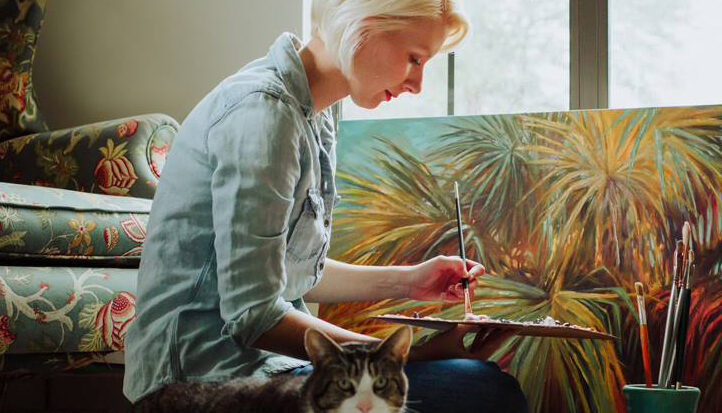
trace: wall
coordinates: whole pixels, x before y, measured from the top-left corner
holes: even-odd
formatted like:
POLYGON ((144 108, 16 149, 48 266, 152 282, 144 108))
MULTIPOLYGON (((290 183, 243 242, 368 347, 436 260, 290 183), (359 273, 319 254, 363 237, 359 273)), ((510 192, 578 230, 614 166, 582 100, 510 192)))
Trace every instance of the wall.
POLYGON ((182 121, 198 101, 221 80, 252 60, 265 55, 270 45, 281 32, 286 31, 302 34, 302 0, 220 0, 206 1, 184 0, 61 0, 50 0, 47 5, 45 25, 39 39, 34 70, 34 80, 40 108, 52 129, 61 128, 144 113, 162 112, 182 121))

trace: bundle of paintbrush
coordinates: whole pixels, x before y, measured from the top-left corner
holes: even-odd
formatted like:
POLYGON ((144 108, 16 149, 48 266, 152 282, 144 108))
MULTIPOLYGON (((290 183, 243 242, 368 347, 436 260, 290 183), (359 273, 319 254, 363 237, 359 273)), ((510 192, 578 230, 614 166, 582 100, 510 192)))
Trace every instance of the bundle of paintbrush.
POLYGON ((658 381, 659 388, 668 388, 674 386, 678 389, 680 388, 684 369, 684 357, 691 296, 691 278, 694 273, 694 260, 693 243, 690 224, 685 222, 682 233, 682 241, 677 241, 673 259, 673 274, 663 344, 658 381))

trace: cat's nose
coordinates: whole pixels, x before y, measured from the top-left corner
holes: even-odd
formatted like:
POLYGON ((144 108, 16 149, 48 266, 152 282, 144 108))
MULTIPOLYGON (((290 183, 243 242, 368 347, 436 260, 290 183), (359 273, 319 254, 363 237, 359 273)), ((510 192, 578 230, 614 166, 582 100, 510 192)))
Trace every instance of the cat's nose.
POLYGON ((363 413, 368 413, 372 408, 372 402, 370 399, 366 399, 358 402, 356 406, 359 411, 363 413))

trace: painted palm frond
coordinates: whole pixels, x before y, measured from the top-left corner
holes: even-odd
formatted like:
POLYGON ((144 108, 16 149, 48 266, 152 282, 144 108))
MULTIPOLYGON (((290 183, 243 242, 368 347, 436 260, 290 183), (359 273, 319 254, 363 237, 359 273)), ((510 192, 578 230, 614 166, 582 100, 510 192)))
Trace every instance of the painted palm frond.
MULTIPOLYGON (((333 256, 350 262, 381 265, 415 263, 440 254, 458 255, 456 235, 455 206, 451 182, 440 178, 434 174, 430 166, 385 138, 378 138, 385 146, 376 153, 376 171, 368 177, 341 172, 337 175, 343 182, 341 194, 344 201, 335 211, 334 225, 335 229, 333 256)), ((489 232, 477 232, 467 225, 466 232, 469 257, 493 262, 500 252, 489 232)))
POLYGON ((538 178, 537 168, 529 162, 529 154, 524 148, 537 142, 535 136, 526 129, 517 117, 505 116, 487 116, 461 120, 446 126, 451 130, 438 138, 443 144, 436 153, 430 156, 430 160, 442 165, 463 184, 464 191, 470 197, 469 210, 469 220, 479 221, 479 215, 484 214, 487 226, 490 222, 505 224, 492 226, 497 230, 497 235, 505 244, 509 243, 514 244, 529 238, 528 230, 535 217, 533 213, 533 199, 529 199, 529 191, 535 184, 538 178))
MULTIPOLYGON (((544 214, 558 230, 555 236, 565 239, 574 231, 582 230, 595 241, 595 258, 599 264, 630 268, 627 263, 634 262, 635 254, 653 254, 663 239, 673 239, 674 232, 666 215, 665 204, 675 204, 687 211, 696 211, 696 199, 716 191, 722 181, 722 148, 709 127, 720 125, 722 117, 721 109, 670 108, 665 109, 585 111, 567 113, 565 119, 550 120, 542 116, 527 116, 524 123, 536 133, 539 144, 526 148, 537 156, 533 162, 544 169, 544 174, 538 185, 544 191, 539 206, 544 209, 544 214)), ((659 267, 656 276, 662 276, 659 267)))

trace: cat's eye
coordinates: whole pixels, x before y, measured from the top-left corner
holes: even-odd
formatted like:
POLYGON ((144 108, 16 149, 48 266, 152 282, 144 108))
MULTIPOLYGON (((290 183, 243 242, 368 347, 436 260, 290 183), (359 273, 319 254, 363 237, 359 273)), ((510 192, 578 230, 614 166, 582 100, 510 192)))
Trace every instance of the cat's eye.
POLYGON ((352 383, 347 379, 344 378, 337 381, 337 383, 338 387, 342 390, 351 390, 353 387, 352 383))
POLYGON ((388 380, 384 377, 377 377, 374 382, 373 387, 374 385, 374 389, 379 390, 385 388, 388 383, 388 380))

